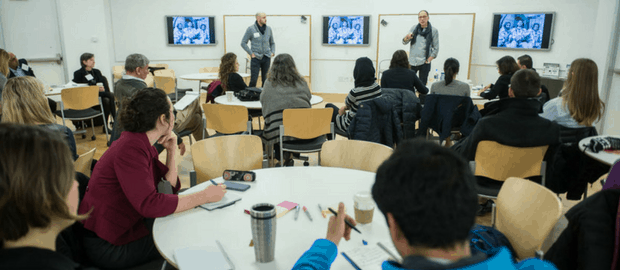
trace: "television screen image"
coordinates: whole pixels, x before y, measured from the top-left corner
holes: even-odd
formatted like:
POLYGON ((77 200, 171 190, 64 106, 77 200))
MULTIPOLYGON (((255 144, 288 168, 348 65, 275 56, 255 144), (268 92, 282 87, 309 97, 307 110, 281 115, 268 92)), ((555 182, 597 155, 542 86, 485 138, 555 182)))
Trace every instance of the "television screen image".
POLYGON ((507 14, 494 14, 494 19, 491 46, 493 48, 501 48, 535 50, 549 50, 551 37, 554 13, 509 13, 507 14))
POLYGON ((369 16, 323 16, 323 44, 334 45, 369 45, 369 16))
POLYGON ((167 26, 168 44, 171 45, 215 45, 214 17, 171 16, 167 16, 166 19, 167 26))

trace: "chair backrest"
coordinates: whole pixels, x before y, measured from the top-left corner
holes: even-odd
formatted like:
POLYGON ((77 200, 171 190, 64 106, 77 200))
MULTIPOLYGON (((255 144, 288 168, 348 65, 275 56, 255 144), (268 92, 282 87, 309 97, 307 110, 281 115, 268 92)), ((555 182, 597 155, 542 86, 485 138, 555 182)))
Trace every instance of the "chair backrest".
POLYGON ((229 136, 222 136, 209 138, 198 141, 191 146, 192 157, 197 177, 197 184, 221 176, 226 169, 238 170, 252 170, 262 168, 263 155, 262 142, 259 136, 252 135, 233 135, 229 136))
POLYGON ((208 129, 212 129, 219 133, 228 134, 232 134, 240 132, 248 131, 248 111, 246 107, 238 105, 233 105, 211 104, 206 103, 202 105, 206 120, 208 129))
POLYGON ((598 135, 595 127, 570 128, 566 127, 560 125, 560 143, 577 143, 584 138, 598 135))
POLYGON ((376 172, 379 166, 393 153, 393 149, 385 145, 372 142, 353 140, 331 140, 323 143, 320 154, 321 166, 348 168, 372 172, 376 172))
POLYGON ((215 73, 219 72, 219 67, 204 67, 199 69, 199 73, 215 73))
POLYGON ((169 69, 169 65, 164 63, 149 63, 149 65, 147 66, 152 67, 164 67, 165 69, 169 69))
POLYGON ((289 136, 301 139, 310 139, 318 137, 325 134, 329 134, 332 132, 331 127, 331 120, 333 112, 333 109, 329 108, 305 108, 301 109, 285 109, 283 112, 283 119, 282 124, 284 127, 284 131, 283 136, 289 136))
POLYGON ((175 93, 175 81, 173 77, 163 76, 155 76, 154 78, 155 86, 160 89, 161 89, 168 94, 175 93))
POLYGON ((475 157, 475 175, 487 177, 499 181, 504 181, 510 177, 517 177, 524 178, 541 175, 542 162, 549 145, 534 147, 515 147, 503 145, 493 141, 480 141, 477 147, 475 157))
POLYGON ((160 69, 162 70, 158 70, 154 71, 155 76, 164 76, 169 77, 176 78, 174 70, 170 69, 160 69))
POLYGON ((531 181, 514 177, 510 177, 503 184, 498 195, 496 203, 497 204, 495 222, 495 227, 507 237, 516 252, 516 257, 522 259, 534 257, 536 251, 540 249, 544 241, 559 219, 562 213, 562 205, 556 194, 544 187, 531 181))
POLYGON ((154 77, 150 72, 147 74, 147 78, 146 76, 145 81, 147 85, 147 87, 154 87, 154 77))
POLYGON ((123 72, 125 71, 124 66, 113 66, 112 68, 113 74, 113 78, 116 79, 121 79, 122 77, 123 72))
POLYGON ((87 86, 85 87, 66 88, 61 90, 61 99, 65 110, 69 109, 76 110, 82 110, 87 109, 94 106, 99 105, 99 101, 98 94, 99 90, 98 86, 87 86))
POLYGON ((91 166, 92 162, 96 149, 97 148, 94 148, 89 151, 79 156, 77 160, 74 161, 74 167, 76 172, 78 172, 82 173, 87 176, 90 177, 91 171, 91 166))

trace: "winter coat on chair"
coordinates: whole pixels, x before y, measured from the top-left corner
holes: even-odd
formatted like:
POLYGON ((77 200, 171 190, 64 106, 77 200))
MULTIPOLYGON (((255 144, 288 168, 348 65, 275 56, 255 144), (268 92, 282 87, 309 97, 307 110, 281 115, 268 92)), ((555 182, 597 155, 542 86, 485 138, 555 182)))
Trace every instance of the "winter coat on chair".
POLYGON ((449 137, 453 127, 460 127, 460 132, 465 138, 472 132, 474 127, 481 116, 477 108, 473 103, 470 97, 463 96, 441 95, 432 94, 426 96, 425 106, 421 112, 421 118, 420 127, 417 134, 419 136, 425 136, 428 128, 432 129, 438 133, 440 141, 442 141, 449 137), (453 118, 457 110, 462 115, 453 118), (460 119, 459 123, 451 123, 455 119, 460 119))
POLYGON ((356 115, 353 119, 348 131, 350 139, 360 140, 374 142, 383 144, 389 147, 394 147, 394 145, 399 143, 403 136, 402 128, 400 126, 400 120, 395 108, 390 100, 384 97, 380 97, 362 103, 359 108, 356 115))
POLYGON ((416 121, 420 119, 420 113, 422 108, 419 100, 412 91, 406 89, 388 88, 382 88, 382 95, 393 103, 400 120, 402 121, 403 138, 415 138, 415 127, 416 121))

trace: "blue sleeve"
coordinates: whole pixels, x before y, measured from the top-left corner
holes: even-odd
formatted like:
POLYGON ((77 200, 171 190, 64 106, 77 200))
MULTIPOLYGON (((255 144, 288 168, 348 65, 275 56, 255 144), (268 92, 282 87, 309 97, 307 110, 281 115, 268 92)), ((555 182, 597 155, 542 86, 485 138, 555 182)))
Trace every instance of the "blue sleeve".
POLYGON ((72 156, 75 162, 79 156, 80 155, 77 155, 75 138, 73 133, 72 132, 69 128, 65 126, 64 128, 65 130, 65 137, 69 147, 71 151, 72 156))
POLYGON ((558 115, 558 108, 557 104, 559 99, 561 105, 561 99, 555 98, 544 104, 543 109, 543 111, 539 116, 554 122, 558 115))
POLYGON ((310 249, 303 254, 293 267, 292 269, 330 269, 331 265, 335 259, 337 255, 337 246, 332 242, 328 240, 324 239, 317 239, 314 243, 310 249))

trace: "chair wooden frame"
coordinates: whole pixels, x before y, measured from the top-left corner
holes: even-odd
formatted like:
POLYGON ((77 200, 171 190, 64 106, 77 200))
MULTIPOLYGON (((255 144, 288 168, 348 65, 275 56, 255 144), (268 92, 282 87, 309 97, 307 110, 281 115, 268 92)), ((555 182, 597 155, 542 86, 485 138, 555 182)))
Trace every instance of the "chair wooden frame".
MULTIPOLYGON (((243 132, 247 132, 248 134, 252 134, 252 122, 249 120, 248 111, 246 107, 238 105, 232 105, 212 104, 206 103, 201 105, 204 113, 203 122, 203 126, 209 129, 214 129, 217 133, 226 134, 233 134, 243 132)), ((202 134, 204 140, 207 134, 202 134)), ((206 129, 202 129, 204 133, 206 129)))
POLYGON ((93 119, 98 116, 102 117, 106 134, 106 141, 110 140, 109 139, 108 124, 105 118, 104 110, 102 104, 101 98, 98 96, 99 90, 98 86, 89 86, 85 87, 66 88, 61 90, 60 113, 64 124, 66 127, 65 119, 74 120, 82 120, 91 119, 91 125, 93 133, 92 140, 96 140, 93 119), (85 110, 98 105, 100 106, 101 112, 87 117, 71 118, 66 117, 65 110, 85 110))
POLYGON ((505 182, 499 192, 496 204, 493 208, 493 214, 492 225, 506 236, 515 250, 517 258, 522 259, 533 257, 542 257, 542 253, 541 249, 544 241, 555 226, 562 214, 562 204, 556 194, 550 190, 534 182, 524 179, 514 177, 510 177, 505 182))
MULTIPOLYGON (((282 114, 283 118, 282 123, 279 128, 279 134, 280 156, 282 160, 284 151, 298 153, 307 153, 320 152, 322 148, 306 150, 301 150, 286 148, 284 147, 283 142, 284 137, 292 137, 298 139, 313 139, 330 133, 334 139, 335 137, 334 126, 331 120, 333 112, 332 108, 304 108, 302 109, 285 109, 282 114)), ((272 155, 273 144, 269 150, 268 148, 268 153, 272 155)), ((273 163, 273 157, 270 158, 270 163, 273 163)), ((320 154, 319 156, 319 166, 320 164, 320 154)))
POLYGON ((366 171, 375 173, 380 165, 392 155, 393 149, 385 145, 372 142, 356 140, 333 140, 324 142, 320 153, 321 166, 346 168, 366 171))
POLYGON ((74 167, 76 172, 79 172, 89 177, 91 176, 91 166, 95 152, 96 152, 96 148, 94 148, 79 156, 78 159, 74 161, 74 167))
MULTIPOLYGON (((508 146, 492 141, 479 141, 476 151, 475 161, 470 161, 470 166, 475 176, 483 176, 494 180, 503 182, 510 177, 517 177, 524 178, 541 175, 542 177, 542 185, 545 186, 546 168, 546 162, 543 160, 549 145, 534 147, 516 147, 508 146)), ((482 194, 478 194, 482 198, 495 199, 496 197, 482 194)))
POLYGON ((226 136, 213 137, 198 141, 191 146, 191 150, 194 167, 197 177, 197 184, 218 177, 222 176, 224 170, 252 170, 262 168, 263 158, 263 151, 261 138, 254 135, 232 135, 226 136))

